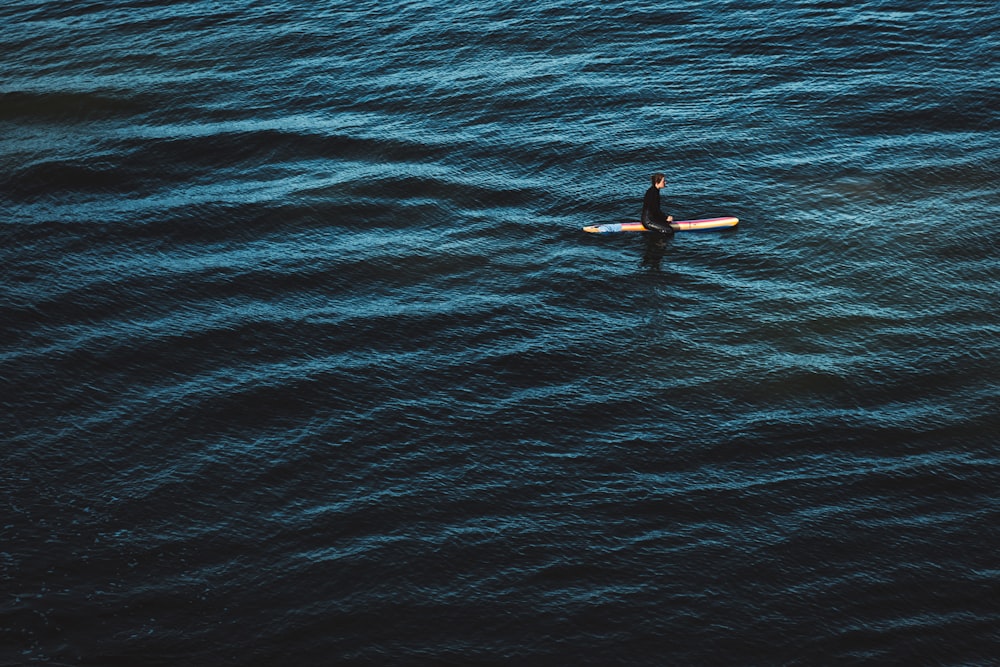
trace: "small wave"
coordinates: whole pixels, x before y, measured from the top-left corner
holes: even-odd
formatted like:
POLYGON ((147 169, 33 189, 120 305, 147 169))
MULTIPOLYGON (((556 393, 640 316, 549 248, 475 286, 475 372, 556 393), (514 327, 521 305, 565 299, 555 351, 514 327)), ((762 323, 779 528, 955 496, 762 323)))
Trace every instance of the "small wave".
POLYGON ((118 119, 134 119, 156 108, 163 102, 156 96, 139 94, 129 91, 24 90, 0 93, 0 122, 10 122, 22 124, 57 123, 75 124, 118 119))

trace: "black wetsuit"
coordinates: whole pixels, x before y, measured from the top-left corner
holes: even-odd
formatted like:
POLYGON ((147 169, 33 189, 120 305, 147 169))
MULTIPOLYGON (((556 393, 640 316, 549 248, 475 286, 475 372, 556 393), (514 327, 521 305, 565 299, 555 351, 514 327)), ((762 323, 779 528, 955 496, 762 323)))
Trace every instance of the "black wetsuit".
POLYGON ((642 225, 647 229, 659 232, 662 234, 671 235, 675 232, 666 220, 666 214, 662 211, 660 201, 660 191, 656 186, 651 186, 646 192, 644 197, 641 218, 642 225))

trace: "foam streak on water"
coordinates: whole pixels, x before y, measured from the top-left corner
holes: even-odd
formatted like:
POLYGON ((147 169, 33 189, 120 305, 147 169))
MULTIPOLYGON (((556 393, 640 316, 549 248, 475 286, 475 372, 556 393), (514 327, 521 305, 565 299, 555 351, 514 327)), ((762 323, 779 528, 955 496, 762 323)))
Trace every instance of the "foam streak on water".
POLYGON ((0 12, 0 433, 0 487, 6 509, 0 528, 0 664, 598 664, 991 664, 1000 635, 996 534, 1000 509, 1000 320, 997 315, 1000 124, 995 5, 984 2, 639 2, 341 3, 80 2, 11 0, 0 12), (637 234, 583 234, 582 226, 636 219, 650 172, 666 171, 665 207, 679 219, 738 215, 736 231, 679 234, 660 250, 637 234))

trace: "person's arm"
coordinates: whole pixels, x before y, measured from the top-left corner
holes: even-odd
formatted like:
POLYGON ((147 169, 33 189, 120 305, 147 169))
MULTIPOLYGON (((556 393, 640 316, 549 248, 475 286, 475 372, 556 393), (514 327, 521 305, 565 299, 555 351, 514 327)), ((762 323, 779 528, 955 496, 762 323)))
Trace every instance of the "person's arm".
POLYGON ((649 221, 656 223, 662 223, 668 220, 660 207, 660 201, 659 192, 651 187, 647 192, 644 198, 644 209, 648 217, 649 221))

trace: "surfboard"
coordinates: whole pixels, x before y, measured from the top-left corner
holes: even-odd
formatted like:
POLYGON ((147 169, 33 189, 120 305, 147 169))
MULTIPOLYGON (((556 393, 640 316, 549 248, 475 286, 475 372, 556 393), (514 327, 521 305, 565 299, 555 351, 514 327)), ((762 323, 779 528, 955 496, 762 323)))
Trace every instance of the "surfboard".
MULTIPOLYGON (((670 226, 676 231, 699 231, 718 230, 735 227, 739 221, 737 217, 719 217, 719 218, 673 221, 670 226)), ((583 231, 591 233, 643 232, 647 231, 640 222, 626 222, 624 223, 613 223, 587 226, 583 227, 583 231)))

